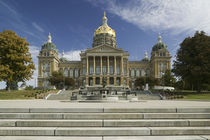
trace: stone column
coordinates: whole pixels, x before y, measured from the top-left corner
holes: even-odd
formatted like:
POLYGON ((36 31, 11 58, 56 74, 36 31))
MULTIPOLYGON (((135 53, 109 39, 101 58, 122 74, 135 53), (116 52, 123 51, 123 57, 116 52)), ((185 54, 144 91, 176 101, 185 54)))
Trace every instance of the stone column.
POLYGON ((89 85, 89 77, 88 79, 89 71, 89 64, 88 55, 86 58, 86 73, 87 71, 86 76, 86 86, 89 85))
POLYGON ((116 56, 114 56, 114 75, 118 74, 117 73, 116 68, 116 56))
POLYGON ((116 87, 116 77, 117 73, 116 66, 116 56, 114 56, 114 84, 116 87))
POLYGON ((109 69, 109 56, 107 56, 107 72, 108 76, 110 72, 109 69))
POLYGON ((129 86, 129 66, 128 57, 127 60, 127 67, 126 65, 127 69, 127 80, 126 78, 127 82, 127 86, 129 86))
POLYGON ((50 77, 55 70, 54 69, 54 61, 52 59, 51 64, 50 75, 50 77))
POLYGON ((123 73, 124 73, 123 70, 123 56, 121 56, 121 73, 120 84, 122 87, 124 82, 123 73))
POLYGON ((87 71, 86 76, 89 74, 89 64, 88 55, 86 58, 86 73, 87 71))
POLYGON ((102 85, 102 56, 100 56, 100 85, 102 85))
POLYGON ((108 74, 107 79, 107 85, 109 85, 109 72, 110 74, 109 67, 109 56, 107 56, 107 76, 108 74))
POLYGON ((39 76, 42 77, 43 76, 42 73, 42 63, 43 62, 39 61, 39 76))
POLYGON ((95 75, 95 56, 93 56, 93 75, 95 75))
POLYGON ((129 77, 129 63, 127 58, 127 67, 126 65, 127 69, 127 77, 129 77))
POLYGON ((96 78, 97 77, 93 76, 93 86, 95 86, 95 82, 96 78))
POLYGON ((123 71, 123 56, 121 56, 121 74, 122 76, 124 72, 123 71))

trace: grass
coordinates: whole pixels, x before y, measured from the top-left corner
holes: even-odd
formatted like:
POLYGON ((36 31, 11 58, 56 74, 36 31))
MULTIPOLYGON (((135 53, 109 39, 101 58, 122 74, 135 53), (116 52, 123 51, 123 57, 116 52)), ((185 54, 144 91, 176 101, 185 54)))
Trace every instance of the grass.
POLYGON ((196 94, 188 94, 184 95, 184 98, 182 99, 187 100, 203 100, 210 101, 210 93, 198 93, 196 94))
POLYGON ((0 100, 8 100, 23 99, 42 99, 42 98, 50 93, 57 93, 58 90, 49 90, 51 91, 47 90, 16 90, 8 92, 9 91, 1 90, 0 93, 0 100))

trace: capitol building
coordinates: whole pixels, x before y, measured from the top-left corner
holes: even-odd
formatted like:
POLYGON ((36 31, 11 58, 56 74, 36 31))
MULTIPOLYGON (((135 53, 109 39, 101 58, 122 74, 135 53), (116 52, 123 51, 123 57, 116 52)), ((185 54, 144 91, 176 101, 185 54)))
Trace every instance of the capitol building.
POLYGON ((53 44, 50 33, 47 42, 43 44, 40 52, 38 58, 38 87, 49 87, 51 86, 48 79, 51 75, 53 71, 62 71, 64 74, 64 76, 72 78, 75 80, 75 85, 78 89, 81 86, 88 86, 92 87, 97 86, 101 87, 104 80, 107 86, 111 86, 118 87, 116 86, 134 88, 134 83, 136 78, 143 77, 149 77, 160 78, 166 69, 170 69, 171 67, 170 60, 171 62, 171 57, 166 44, 162 42, 162 39, 159 33, 157 42, 152 48, 151 57, 149 58, 146 51, 143 60, 133 61, 129 61, 129 52, 122 49, 117 46, 115 30, 110 27, 107 22, 108 20, 105 13, 102 19, 102 25, 97 28, 94 33, 92 47, 88 48, 80 53, 80 61, 68 61, 64 56, 64 51, 61 56, 63 57, 59 58, 57 49, 55 44, 53 44))

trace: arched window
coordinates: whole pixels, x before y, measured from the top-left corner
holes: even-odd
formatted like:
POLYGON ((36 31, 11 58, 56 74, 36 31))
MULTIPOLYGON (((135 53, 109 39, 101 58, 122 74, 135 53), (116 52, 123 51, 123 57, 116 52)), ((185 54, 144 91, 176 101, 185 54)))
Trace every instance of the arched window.
POLYGON ((141 76, 144 77, 145 75, 145 70, 143 69, 141 69, 141 76))
POLYGON ((64 76, 67 77, 68 77, 68 69, 66 67, 64 70, 64 76))

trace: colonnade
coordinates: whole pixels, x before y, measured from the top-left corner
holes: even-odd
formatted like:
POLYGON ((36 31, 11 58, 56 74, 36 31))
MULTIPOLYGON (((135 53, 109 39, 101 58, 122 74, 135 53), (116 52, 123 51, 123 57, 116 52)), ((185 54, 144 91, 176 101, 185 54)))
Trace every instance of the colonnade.
POLYGON ((98 84, 102 85, 103 83, 103 78, 105 81, 107 86, 108 85, 116 85, 114 86, 121 85, 129 85, 129 81, 128 77, 129 75, 128 62, 128 58, 121 56, 86 56, 86 78, 86 85, 89 85, 94 86, 98 84), (100 68, 100 72, 96 71, 96 57, 98 61, 99 58, 100 60, 100 64, 99 62, 100 68), (110 66, 112 60, 113 62, 113 72, 110 72, 110 66), (104 64, 103 60, 105 60, 106 64, 106 72, 103 71, 103 68, 104 64), (93 68, 93 72, 91 71, 90 73, 90 63, 91 61, 93 65, 91 65, 93 68), (97 81, 96 78, 100 78, 100 81, 99 83, 98 80, 97 81), (90 83, 90 80, 92 80, 92 83, 90 83), (118 65, 119 67, 117 71, 117 69, 118 65), (125 70, 126 68, 126 72, 125 70), (120 61, 117 61, 118 60, 120 61))

